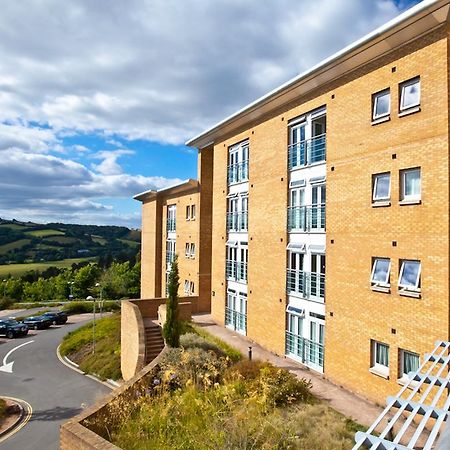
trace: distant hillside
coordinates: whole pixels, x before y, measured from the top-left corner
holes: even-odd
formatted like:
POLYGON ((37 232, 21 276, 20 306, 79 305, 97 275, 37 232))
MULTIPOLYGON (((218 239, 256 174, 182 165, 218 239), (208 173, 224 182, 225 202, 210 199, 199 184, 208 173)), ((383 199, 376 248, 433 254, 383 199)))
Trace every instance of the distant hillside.
POLYGON ((0 218, 0 264, 23 263, 54 261, 60 261, 71 258, 93 258, 104 261, 119 260, 124 261, 134 257, 140 249, 140 231, 118 226, 77 225, 60 223, 36 224, 37 223, 5 220, 0 218))

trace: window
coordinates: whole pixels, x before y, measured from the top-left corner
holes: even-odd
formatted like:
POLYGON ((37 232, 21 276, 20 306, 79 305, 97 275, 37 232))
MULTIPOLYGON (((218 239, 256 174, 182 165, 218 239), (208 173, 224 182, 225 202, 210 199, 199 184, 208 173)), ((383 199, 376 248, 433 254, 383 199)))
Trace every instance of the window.
POLYGON ((371 363, 371 367, 370 371, 375 374, 383 377, 388 379, 389 373, 389 346, 386 344, 377 341, 371 340, 372 345, 371 352, 372 350, 371 363))
POLYGON ((195 245, 196 244, 192 243, 190 245, 190 256, 191 258, 195 258, 195 245))
POLYGON ((421 265, 420 261, 408 260, 402 260, 401 263, 399 279, 398 286, 406 290, 420 291, 420 281, 421 265))
POLYGON ((413 108, 420 106, 420 76, 405 82, 400 85, 400 112, 413 108))
POLYGON ((420 168, 410 169, 404 170, 400 172, 401 188, 401 200, 406 202, 411 201, 415 202, 420 200, 421 196, 421 173, 420 168))
POLYGON ((373 193, 372 198, 373 202, 386 201, 390 200, 390 172, 378 174, 373 175, 373 193))
POLYGON ((191 220, 195 220, 196 214, 196 205, 191 205, 191 214, 190 218, 191 220))
POLYGON ((373 286, 384 286, 388 287, 390 284, 389 280, 390 274, 390 259, 380 258, 373 258, 373 261, 371 277, 371 282, 373 286))
POLYGON ((405 380, 409 379, 408 374, 411 372, 416 372, 419 368, 419 355, 416 353, 401 349, 399 349, 399 354, 400 352, 399 359, 400 363, 399 372, 399 378, 405 380))
POLYGON ((187 295, 189 295, 189 292, 190 284, 188 280, 185 280, 184 283, 184 293, 187 295))
POLYGON ((190 257, 190 245, 191 244, 187 243, 185 245, 185 255, 186 257, 190 257))
POLYGON ((186 220, 190 220, 191 216, 191 208, 190 206, 186 206, 186 220))
POLYGON ((194 295, 195 289, 194 281, 193 283, 191 280, 190 285, 190 295, 194 295))
POLYGON ((386 88, 386 90, 373 94, 373 110, 372 119, 375 120, 389 116, 390 112, 390 90, 386 88))

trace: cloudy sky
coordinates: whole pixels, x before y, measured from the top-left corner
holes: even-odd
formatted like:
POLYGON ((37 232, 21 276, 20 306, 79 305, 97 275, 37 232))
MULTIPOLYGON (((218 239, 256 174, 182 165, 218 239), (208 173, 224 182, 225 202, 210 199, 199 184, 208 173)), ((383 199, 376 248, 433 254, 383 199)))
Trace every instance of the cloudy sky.
POLYGON ((3 2, 0 18, 0 217, 42 222, 53 221, 140 226, 140 204, 130 198, 135 194, 153 188, 159 188, 196 175, 196 153, 183 146, 183 142, 417 3, 413 0, 147 0, 25 0, 3 2))

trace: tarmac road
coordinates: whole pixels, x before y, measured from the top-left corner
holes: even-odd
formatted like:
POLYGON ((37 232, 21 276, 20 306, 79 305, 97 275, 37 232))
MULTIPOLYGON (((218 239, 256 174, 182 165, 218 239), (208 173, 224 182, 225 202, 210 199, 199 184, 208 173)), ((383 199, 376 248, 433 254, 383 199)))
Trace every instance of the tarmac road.
POLYGON ((35 341, 14 350, 7 359, 7 364, 14 360, 13 373, 7 373, 0 371, 0 395, 18 398, 26 401, 32 406, 32 415, 30 421, 20 430, 4 442, 0 441, 0 449, 5 450, 54 450, 59 449, 59 426, 68 419, 81 412, 83 408, 92 404, 111 390, 100 383, 70 369, 61 363, 56 355, 56 350, 64 335, 82 325, 93 315, 70 316, 68 323, 62 326, 53 326, 46 330, 30 331, 26 337, 9 340, 0 337, 0 366, 2 366, 5 355, 11 350, 20 345, 30 341, 35 341))

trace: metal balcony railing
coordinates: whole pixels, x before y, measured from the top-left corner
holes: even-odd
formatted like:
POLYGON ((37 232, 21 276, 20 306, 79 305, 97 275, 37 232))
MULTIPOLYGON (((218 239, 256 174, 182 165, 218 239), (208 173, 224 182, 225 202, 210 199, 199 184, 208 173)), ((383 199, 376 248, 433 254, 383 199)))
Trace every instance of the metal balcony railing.
POLYGON ((226 278, 229 280, 243 282, 247 283, 247 263, 238 262, 227 260, 226 263, 226 278))
POLYGON ((305 299, 309 299, 321 302, 325 302, 325 275, 323 274, 313 272, 313 273, 290 269, 287 269, 287 277, 286 284, 287 292, 301 294, 305 299))
POLYGON ((313 231, 318 231, 325 230, 326 222, 326 215, 324 203, 319 205, 305 206, 292 206, 288 207, 288 230, 313 231))
POLYGON ((227 231, 234 231, 238 232, 243 231, 248 231, 248 212, 234 212, 232 213, 227 213, 227 231))
POLYGON ((294 356, 300 359, 302 363, 309 365, 313 364, 322 368, 324 367, 324 345, 320 343, 312 341, 306 338, 299 336, 288 331, 285 331, 285 336, 286 354, 294 356))
POLYGON ((239 182, 248 181, 249 169, 249 162, 250 161, 246 160, 239 163, 228 165, 228 184, 238 183, 239 182))
POLYGON ((166 265, 171 265, 175 258, 175 252, 171 251, 167 251, 166 254, 166 265))
POLYGON ((236 311, 230 308, 226 307, 225 310, 225 325, 232 326, 234 330, 246 332, 247 328, 247 315, 236 311))
POLYGON ((324 161, 326 160, 326 133, 316 136, 310 139, 305 140, 289 145, 288 150, 288 161, 289 169, 292 169, 324 161))
POLYGON ((167 229, 168 233, 170 230, 171 232, 176 231, 176 219, 172 219, 170 218, 168 219, 167 220, 167 229))

